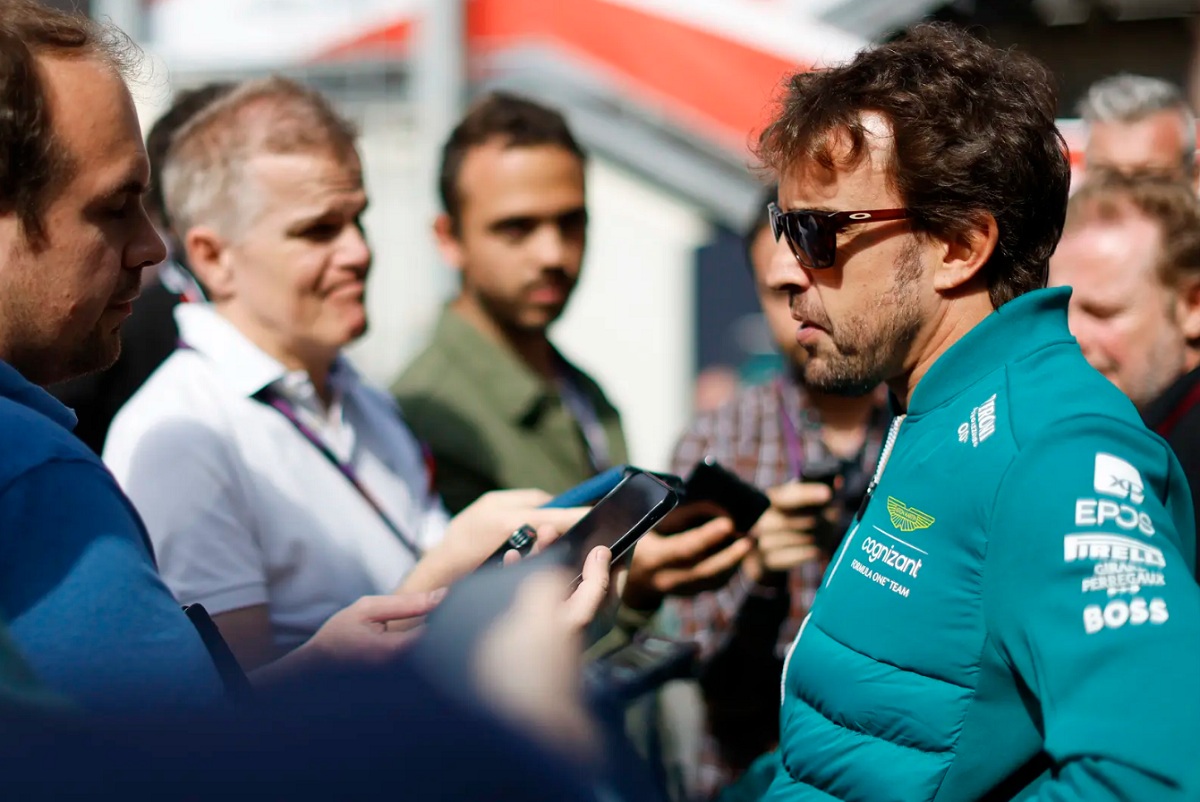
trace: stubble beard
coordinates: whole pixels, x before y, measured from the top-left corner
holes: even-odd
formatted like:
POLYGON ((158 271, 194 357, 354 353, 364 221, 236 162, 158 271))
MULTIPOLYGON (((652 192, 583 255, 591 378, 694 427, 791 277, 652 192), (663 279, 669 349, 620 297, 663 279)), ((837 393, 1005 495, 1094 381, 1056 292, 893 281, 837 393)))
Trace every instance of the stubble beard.
POLYGON ((106 370, 115 364, 121 352, 121 339, 119 331, 106 332, 95 328, 84 341, 64 359, 63 369, 69 379, 106 370))
POLYGON ((4 358, 29 381, 40 386, 48 386, 105 370, 115 363, 121 351, 119 332, 105 332, 94 328, 84 340, 75 342, 68 347, 54 336, 31 338, 24 341, 11 343, 4 358))
POLYGON ((894 286, 879 296, 868 310, 843 318, 835 325, 829 324, 826 339, 806 348, 808 356, 801 368, 804 384, 819 392, 847 396, 862 396, 893 377, 901 368, 903 357, 909 350, 921 327, 917 291, 921 268, 917 246, 913 244, 902 253, 896 269, 894 286))
POLYGON ((526 307, 521 301, 502 300, 480 295, 479 304, 495 325, 509 336, 519 339, 546 337, 548 328, 561 317, 566 305, 550 309, 526 307))

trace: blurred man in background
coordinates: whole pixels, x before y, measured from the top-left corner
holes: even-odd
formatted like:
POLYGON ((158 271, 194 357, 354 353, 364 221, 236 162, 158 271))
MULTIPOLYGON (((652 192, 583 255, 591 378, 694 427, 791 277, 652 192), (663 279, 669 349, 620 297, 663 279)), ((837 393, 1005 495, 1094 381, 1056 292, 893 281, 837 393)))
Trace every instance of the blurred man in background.
POLYGON ((752 484, 769 490, 775 504, 753 531, 755 545, 730 581, 718 589, 690 598, 672 597, 664 610, 664 627, 702 646, 705 725, 693 791, 702 798, 711 797, 765 751, 773 748, 778 738, 778 679, 783 667, 783 656, 807 613, 830 556, 861 499, 879 457, 889 417, 879 392, 858 396, 835 396, 806 389, 800 376, 808 354, 797 342, 788 294, 768 287, 767 273, 775 245, 766 206, 778 196, 773 186, 758 205, 758 213, 743 242, 768 329, 787 362, 785 371, 771 381, 740 390, 730 402, 697 418, 676 446, 671 468, 684 476, 705 456, 711 456, 752 484))
POLYGON ((1167 81, 1144 76, 1120 74, 1099 81, 1091 86, 1079 108, 1088 132, 1085 160, 1087 170, 1100 169, 1126 173, 1147 172, 1187 182, 1200 187, 1200 177, 1196 157, 1196 117, 1180 90, 1167 81))
POLYGON ((1195 503, 1200 503, 1200 357, 1200 204, 1189 184, 1154 176, 1126 177, 1116 172, 1092 173, 1070 200, 1064 234, 1051 263, 1050 284, 1073 287, 1069 311, 1070 328, 1089 362, 1123 391, 1137 406, 1148 426, 1167 439, 1187 474, 1195 503))
MULTIPOLYGON (((443 258, 460 273, 460 293, 444 310, 430 343, 393 386, 407 423, 432 450, 439 489, 450 511, 460 509, 491 489, 532 486, 556 495, 606 468, 626 462, 627 451, 619 416, 595 381, 565 359, 548 339, 548 327, 561 315, 579 278, 586 239, 587 214, 584 186, 585 155, 559 112, 508 93, 493 93, 476 102, 448 138, 443 151, 439 186, 444 210, 435 221, 434 232, 443 258)), ((651 534, 642 539, 633 555, 618 622, 627 633, 643 626, 668 593, 696 592, 726 578, 750 548, 750 541, 734 532, 730 519, 722 516, 667 539, 651 534)))
POLYGON ((176 348, 178 332, 172 312, 181 299, 199 301, 203 294, 183 263, 185 255, 169 223, 163 198, 161 177, 172 138, 182 126, 206 105, 232 88, 231 83, 213 83, 180 92, 167 110, 155 123, 146 138, 146 148, 151 170, 150 184, 144 202, 150 219, 168 247, 168 260, 143 272, 143 286, 129 321, 122 327, 122 353, 110 368, 48 388, 60 401, 74 411, 79 420, 74 433, 97 454, 101 453, 113 417, 153 372, 176 348))
POLYGON ((476 102, 452 133, 443 148, 439 187, 443 208, 433 228, 442 258, 460 274, 460 291, 441 316, 430 343, 392 387, 414 432, 433 449, 442 496, 453 513, 488 491, 508 487, 538 487, 555 495, 609 467, 625 463, 627 450, 619 414, 593 379, 567 360, 548 339, 548 328, 562 314, 578 281, 583 260, 588 217, 584 188, 585 154, 558 112, 508 93, 493 93, 476 102))

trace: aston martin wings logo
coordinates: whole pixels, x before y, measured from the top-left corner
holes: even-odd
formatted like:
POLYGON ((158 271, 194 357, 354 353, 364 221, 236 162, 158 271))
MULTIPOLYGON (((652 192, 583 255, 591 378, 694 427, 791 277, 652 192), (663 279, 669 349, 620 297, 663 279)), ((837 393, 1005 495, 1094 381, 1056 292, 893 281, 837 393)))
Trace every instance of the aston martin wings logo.
POLYGON ((887 508, 892 525, 901 532, 911 532, 918 529, 927 529, 935 522, 935 518, 915 508, 908 506, 894 497, 889 496, 887 500, 887 508))

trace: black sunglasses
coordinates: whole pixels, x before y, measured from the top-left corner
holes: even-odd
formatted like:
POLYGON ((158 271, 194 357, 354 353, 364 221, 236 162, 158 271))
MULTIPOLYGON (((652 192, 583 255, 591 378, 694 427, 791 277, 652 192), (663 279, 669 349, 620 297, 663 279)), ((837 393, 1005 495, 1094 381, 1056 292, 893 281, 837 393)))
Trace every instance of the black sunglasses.
POLYGON ((801 210, 783 212, 776 203, 772 202, 767 205, 770 223, 776 242, 782 236, 786 239, 793 254, 802 266, 812 269, 828 268, 834 265, 836 254, 836 234, 851 224, 888 221, 911 217, 910 210, 902 208, 881 210, 828 212, 801 210))

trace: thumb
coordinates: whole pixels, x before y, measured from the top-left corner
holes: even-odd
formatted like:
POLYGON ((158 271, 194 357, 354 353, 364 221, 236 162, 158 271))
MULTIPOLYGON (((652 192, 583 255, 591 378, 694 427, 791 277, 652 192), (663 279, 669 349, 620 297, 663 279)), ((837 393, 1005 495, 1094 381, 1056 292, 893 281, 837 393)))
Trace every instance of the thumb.
POLYGON ((567 619, 573 627, 582 630, 595 618, 606 598, 609 585, 611 560, 611 553, 605 546, 597 546, 589 555, 584 564, 582 580, 567 601, 566 610, 567 619))

